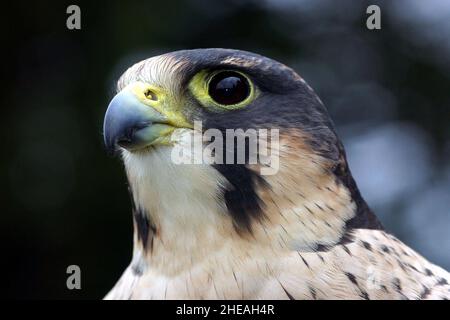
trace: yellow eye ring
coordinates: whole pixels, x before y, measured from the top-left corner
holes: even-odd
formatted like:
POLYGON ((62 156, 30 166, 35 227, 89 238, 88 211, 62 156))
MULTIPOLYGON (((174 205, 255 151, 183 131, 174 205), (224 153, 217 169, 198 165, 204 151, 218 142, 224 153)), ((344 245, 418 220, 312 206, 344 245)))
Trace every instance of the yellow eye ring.
POLYGON ((256 89, 249 77, 237 70, 224 70, 217 70, 210 72, 206 70, 201 71, 193 77, 189 84, 189 88, 194 97, 198 99, 203 106, 213 108, 220 111, 224 109, 229 110, 233 110, 240 109, 246 106, 256 98, 256 89))

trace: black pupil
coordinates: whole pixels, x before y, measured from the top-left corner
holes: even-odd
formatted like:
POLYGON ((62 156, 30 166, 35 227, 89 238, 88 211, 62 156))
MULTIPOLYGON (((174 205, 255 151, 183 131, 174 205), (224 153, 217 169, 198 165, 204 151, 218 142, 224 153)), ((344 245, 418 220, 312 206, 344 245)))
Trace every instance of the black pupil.
POLYGON ((212 78, 209 84, 209 94, 217 103, 225 105, 232 105, 241 102, 247 98, 250 92, 249 84, 246 78, 238 73, 234 72, 221 72, 212 78))

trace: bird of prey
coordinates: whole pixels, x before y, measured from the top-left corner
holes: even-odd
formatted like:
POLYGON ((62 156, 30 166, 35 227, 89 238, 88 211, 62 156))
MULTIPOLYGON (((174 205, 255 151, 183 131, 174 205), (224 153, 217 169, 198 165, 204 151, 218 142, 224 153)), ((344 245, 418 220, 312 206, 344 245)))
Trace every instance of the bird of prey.
MULTIPOLYGON (((117 152, 123 161, 131 194, 134 228, 134 247, 131 263, 105 299, 446 299, 450 297, 450 274, 431 263, 385 230, 362 198, 349 169, 343 146, 336 134, 328 112, 316 94, 296 72, 281 63, 254 53, 228 49, 196 49, 172 52, 144 60, 130 67, 118 80, 117 93, 108 106, 104 121, 104 138, 107 149, 117 152), (276 173, 260 174, 267 164, 250 163, 248 153, 241 163, 234 161, 187 163, 176 163, 173 158, 174 148, 189 149, 196 133, 195 122, 201 122, 203 131, 212 129, 222 133, 232 129, 278 130, 278 144, 271 144, 267 138, 268 151, 278 155, 279 165, 276 173)), ((228 154, 235 145, 224 143, 219 153, 228 154)), ((199 144, 209 143, 203 134, 199 144)))

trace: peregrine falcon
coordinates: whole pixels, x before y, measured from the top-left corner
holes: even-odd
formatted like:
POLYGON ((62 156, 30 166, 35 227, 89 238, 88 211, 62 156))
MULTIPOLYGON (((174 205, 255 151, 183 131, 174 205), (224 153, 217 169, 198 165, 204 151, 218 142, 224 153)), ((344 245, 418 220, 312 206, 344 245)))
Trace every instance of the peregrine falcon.
MULTIPOLYGON (((328 112, 316 94, 296 72, 277 61, 249 52, 227 49, 196 49, 173 52, 150 58, 131 66, 118 80, 117 93, 108 106, 104 121, 104 139, 107 150, 118 153, 123 161, 131 195, 134 230, 134 245, 131 263, 105 299, 448 299, 450 295, 450 274, 427 260, 386 231, 363 199, 351 174, 343 146, 336 134, 328 112), (175 162, 174 149, 188 150, 198 134, 201 147, 211 142, 203 133, 208 130, 225 134, 229 129, 244 133, 253 129, 260 135, 268 130, 277 130, 277 137, 261 139, 268 148, 247 149, 250 139, 244 139, 245 155, 241 163, 233 154, 230 161, 175 162), (249 162, 252 153, 263 159, 269 153, 278 156, 279 164, 271 174, 261 174, 268 162, 249 162)), ((226 142, 211 155, 234 153, 236 146, 226 142)), ((189 160, 193 153, 186 153, 189 160)))

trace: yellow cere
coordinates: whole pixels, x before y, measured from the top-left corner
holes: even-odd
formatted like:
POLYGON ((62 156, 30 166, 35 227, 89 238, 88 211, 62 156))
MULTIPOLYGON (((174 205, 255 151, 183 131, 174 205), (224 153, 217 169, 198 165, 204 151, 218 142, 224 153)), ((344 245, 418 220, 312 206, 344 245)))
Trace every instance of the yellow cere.
POLYGON ((144 104, 149 106, 153 108, 160 113, 167 117, 171 125, 181 128, 193 128, 193 125, 189 123, 181 112, 182 106, 167 94, 161 88, 142 82, 136 82, 129 85, 129 90, 144 104), (148 95, 148 91, 152 92, 148 95))
POLYGON ((237 73, 238 73, 247 79, 250 86, 250 94, 246 99, 239 103, 231 105, 223 105, 218 103, 212 99, 208 92, 209 82, 216 73, 226 71, 231 71, 231 70, 222 70, 213 71, 203 70, 197 73, 191 80, 189 84, 189 89, 196 99, 205 107, 209 107, 213 108, 218 111, 230 110, 234 110, 243 108, 253 101, 254 101, 258 94, 257 90, 251 80, 244 73, 234 70, 232 71, 237 73))

